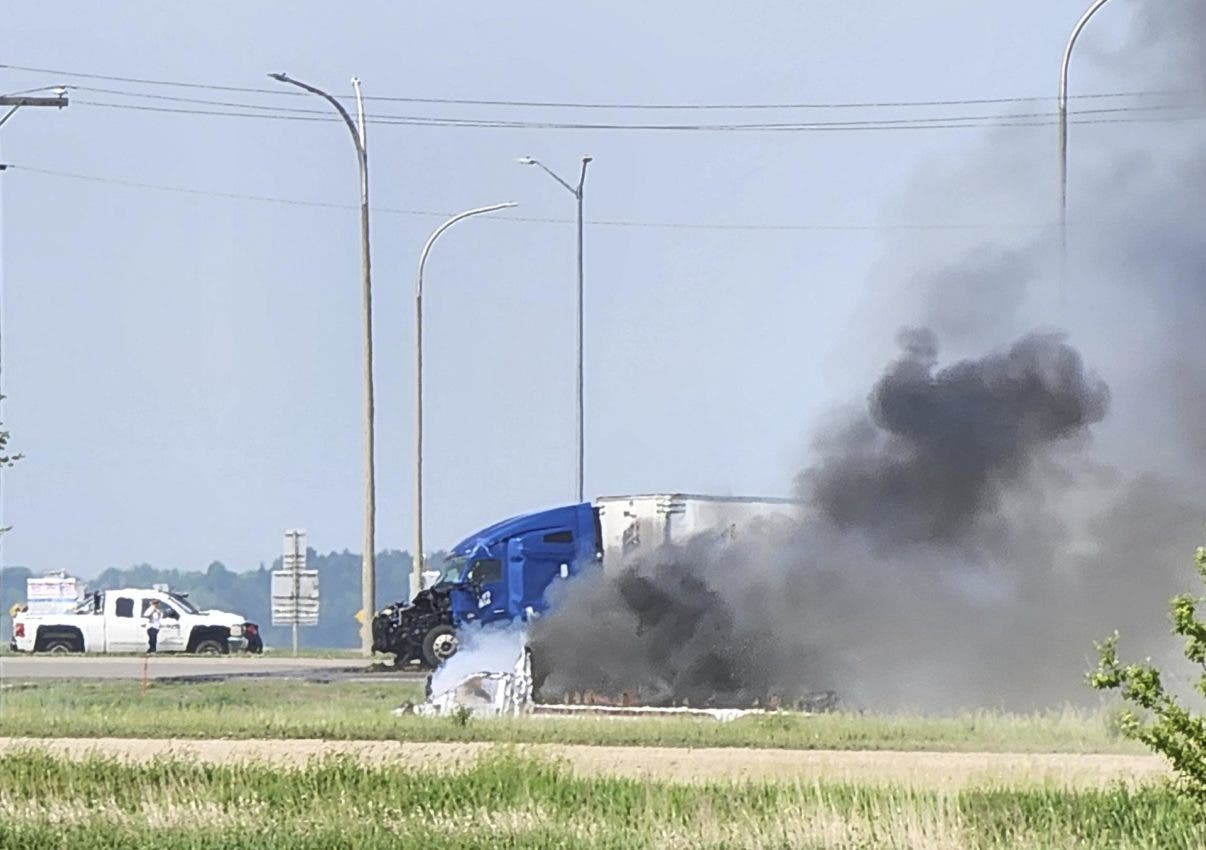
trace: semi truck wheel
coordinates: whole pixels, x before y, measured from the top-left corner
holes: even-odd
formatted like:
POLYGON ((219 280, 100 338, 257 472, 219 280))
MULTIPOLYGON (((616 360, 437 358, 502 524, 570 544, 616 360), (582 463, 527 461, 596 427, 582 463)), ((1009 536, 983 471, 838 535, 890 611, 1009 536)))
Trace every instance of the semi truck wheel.
POLYGON ((447 624, 437 626, 431 629, 424 638, 422 648, 423 658, 427 665, 434 669, 456 653, 459 645, 454 628, 447 624))

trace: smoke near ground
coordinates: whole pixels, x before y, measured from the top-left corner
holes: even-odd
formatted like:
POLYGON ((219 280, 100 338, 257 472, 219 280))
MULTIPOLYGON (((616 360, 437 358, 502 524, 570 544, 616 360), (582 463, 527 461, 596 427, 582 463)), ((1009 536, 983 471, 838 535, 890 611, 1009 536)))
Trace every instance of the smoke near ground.
MULTIPOLYGON (((856 353, 876 349, 895 332, 898 351, 869 390, 851 388, 852 407, 820 418, 805 470, 785 472, 802 504, 796 520, 767 521, 724 547, 703 539, 649 553, 620 571, 561 585, 554 614, 534 624, 533 639, 550 668, 545 694, 635 691, 655 701, 735 704, 833 689, 847 705, 883 708, 1031 707, 1094 699, 1081 683, 1096 639, 1118 628, 1130 653, 1160 656, 1172 648, 1164 614, 1170 594, 1193 586, 1192 547, 1204 540, 1206 468, 1206 336, 1199 327, 1206 310, 1206 170, 1200 155, 1206 122, 1073 124, 1069 276, 1061 283, 1055 227, 920 237, 889 247, 874 279, 856 353)), ((995 213, 1015 221, 1055 221, 1054 127, 1049 132, 1002 129, 958 162, 935 164, 900 202, 900 212, 924 220, 995 213)), ((1138 5, 1131 38, 1106 58, 1119 65, 1116 90, 1200 92, 1206 87, 1206 14, 1197 0, 1138 5)))

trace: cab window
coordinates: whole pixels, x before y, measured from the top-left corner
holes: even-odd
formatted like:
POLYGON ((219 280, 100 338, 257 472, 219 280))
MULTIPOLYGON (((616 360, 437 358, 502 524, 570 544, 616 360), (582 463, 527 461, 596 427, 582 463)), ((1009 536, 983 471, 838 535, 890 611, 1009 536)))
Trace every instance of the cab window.
POLYGON ((502 565, 500 559, 478 559, 473 562, 468 573, 469 581, 481 584, 500 581, 502 576, 502 565))
POLYGON ((134 601, 132 598, 120 597, 116 600, 115 609, 115 614, 117 617, 132 618, 134 609, 134 601))

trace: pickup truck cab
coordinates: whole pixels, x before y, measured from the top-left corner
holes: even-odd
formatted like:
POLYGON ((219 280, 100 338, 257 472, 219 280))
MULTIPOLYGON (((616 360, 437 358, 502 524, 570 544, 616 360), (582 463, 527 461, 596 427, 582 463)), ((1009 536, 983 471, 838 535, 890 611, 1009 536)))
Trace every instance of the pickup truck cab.
POLYGON ((258 629, 236 614, 219 611, 201 611, 183 595, 160 589, 127 588, 92 592, 71 613, 59 614, 18 613, 13 618, 12 648, 17 651, 59 653, 71 652, 104 653, 143 652, 148 648, 147 615, 152 599, 158 602, 162 614, 157 652, 185 652, 205 654, 224 654, 247 647, 248 635, 256 635, 258 629))

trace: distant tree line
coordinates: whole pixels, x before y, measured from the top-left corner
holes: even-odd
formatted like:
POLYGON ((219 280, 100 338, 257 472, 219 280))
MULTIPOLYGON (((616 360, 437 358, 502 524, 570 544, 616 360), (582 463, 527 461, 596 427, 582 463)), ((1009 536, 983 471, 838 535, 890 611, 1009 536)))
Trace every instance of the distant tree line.
MULTIPOLYGON (((261 626, 266 647, 290 648, 292 635, 289 627, 272 627, 270 612, 270 573, 282 568, 282 558, 277 558, 272 565, 237 573, 215 560, 204 572, 163 569, 144 564, 123 569, 110 568, 85 583, 91 591, 124 587, 149 587, 154 584, 168 584, 173 591, 187 593, 190 600, 201 609, 220 609, 238 613, 261 626)), ((299 628, 299 646, 309 648, 353 648, 359 646, 359 625, 354 616, 361 607, 360 583, 361 556, 347 551, 321 554, 309 548, 307 568, 318 570, 321 596, 319 625, 299 628)), ((408 552, 389 550, 377 554, 377 608, 407 597, 412 559, 408 552)), ((42 575, 25 567, 6 567, 0 587, 0 634, 5 645, 11 638, 10 607, 25 598, 26 580, 30 575, 42 575)))

